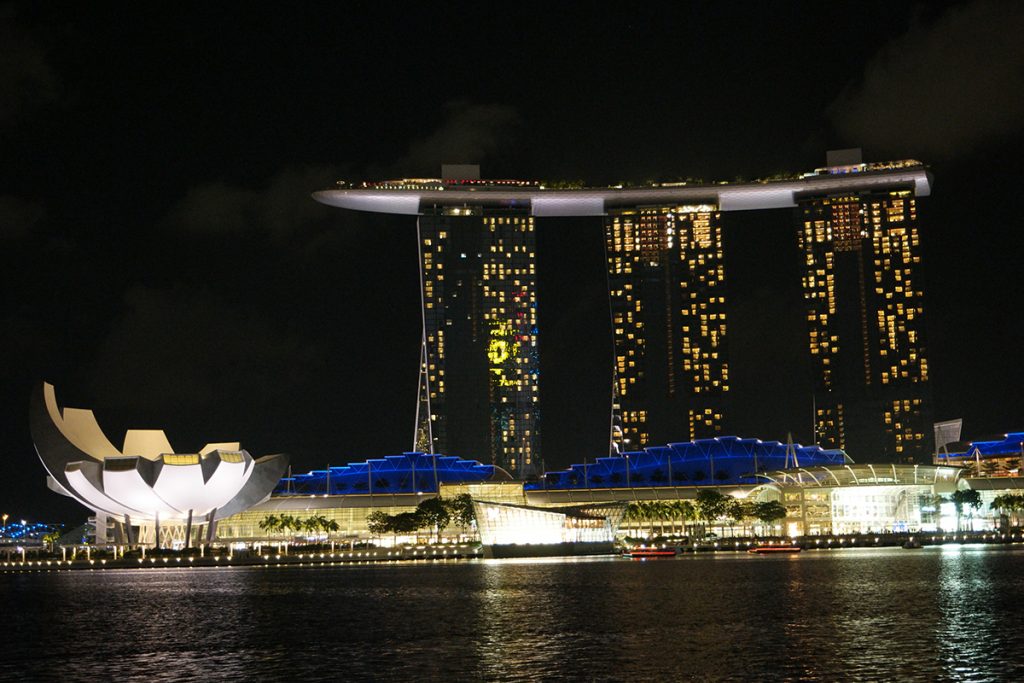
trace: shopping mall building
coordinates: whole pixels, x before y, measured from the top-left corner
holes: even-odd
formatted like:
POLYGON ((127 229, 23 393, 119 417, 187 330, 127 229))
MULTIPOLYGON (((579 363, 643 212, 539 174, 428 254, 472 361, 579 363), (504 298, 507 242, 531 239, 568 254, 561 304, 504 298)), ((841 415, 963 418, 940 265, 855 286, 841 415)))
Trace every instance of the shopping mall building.
MULTIPOLYGON (((222 542, 255 542, 269 538, 259 525, 268 515, 323 516, 338 523, 339 529, 332 537, 346 541, 371 537, 366 517, 378 509, 392 515, 413 511, 421 501, 439 494, 445 498, 467 493, 477 501, 502 505, 502 515, 515 505, 529 511, 571 509, 617 502, 694 501, 701 490, 710 488, 739 499, 782 502, 788 514, 774 530, 788 536, 957 530, 955 507, 945 498, 958 489, 979 490, 983 504, 978 510, 965 510, 960 526, 979 530, 999 527, 1000 515, 990 505, 997 494, 1023 492, 1024 480, 1014 476, 976 477, 960 466, 941 464, 857 464, 840 451, 751 439, 720 437, 651 448, 578 464, 561 471, 549 472, 534 482, 515 481, 499 467, 449 457, 409 453, 283 478, 269 499, 220 522, 216 535, 222 542)), ((647 524, 626 519, 618 529, 618 535, 644 535, 647 524)), ((720 528, 725 535, 749 533, 749 523, 720 528)), ((452 526, 445 533, 452 538, 474 534, 471 530, 452 526)), ((577 518, 568 513, 564 521, 567 531, 577 518)), ((539 513, 518 515, 526 525, 539 513)), ((683 528, 681 518, 673 528, 683 528)))

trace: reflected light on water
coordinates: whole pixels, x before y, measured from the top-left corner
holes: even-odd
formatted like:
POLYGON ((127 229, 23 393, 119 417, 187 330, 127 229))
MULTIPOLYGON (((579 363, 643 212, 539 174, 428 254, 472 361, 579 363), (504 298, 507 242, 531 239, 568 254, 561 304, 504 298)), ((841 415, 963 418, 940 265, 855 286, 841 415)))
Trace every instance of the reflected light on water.
POLYGON ((1000 643, 994 633, 1006 628, 1020 629, 1020 620, 1004 625, 1002 611, 998 606, 1006 601, 1009 595, 998 591, 991 576, 992 569, 985 553, 971 546, 950 545, 942 547, 937 589, 941 622, 937 625, 939 643, 945 675, 958 680, 996 680, 1004 677, 999 654, 1000 643))
POLYGON ((1017 655, 1023 645, 1024 548, 876 549, 804 552, 799 555, 758 557, 740 553, 689 555, 661 561, 635 562, 616 558, 515 560, 351 566, 74 572, 0 575, 8 630, 19 635, 0 650, 0 680, 52 679, 73 663, 73 679, 166 681, 217 678, 302 680, 443 678, 457 680, 635 679, 978 680, 1024 680, 1024 664, 1017 655))

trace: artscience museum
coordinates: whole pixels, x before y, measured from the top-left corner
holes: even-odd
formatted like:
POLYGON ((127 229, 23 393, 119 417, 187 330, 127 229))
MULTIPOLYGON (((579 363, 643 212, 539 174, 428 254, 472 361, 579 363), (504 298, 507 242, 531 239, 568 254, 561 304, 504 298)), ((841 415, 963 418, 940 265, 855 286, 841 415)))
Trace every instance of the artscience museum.
POLYGON ((36 450, 48 474, 47 483, 52 490, 75 499, 96 513, 96 544, 113 543, 187 547, 200 541, 204 532, 207 543, 214 539, 217 521, 243 511, 267 498, 284 473, 289 459, 284 455, 273 455, 255 459, 237 443, 210 443, 195 453, 176 453, 162 430, 127 430, 121 448, 116 447, 101 430, 91 410, 59 407, 53 386, 44 382, 33 394, 31 413, 31 430, 36 450))

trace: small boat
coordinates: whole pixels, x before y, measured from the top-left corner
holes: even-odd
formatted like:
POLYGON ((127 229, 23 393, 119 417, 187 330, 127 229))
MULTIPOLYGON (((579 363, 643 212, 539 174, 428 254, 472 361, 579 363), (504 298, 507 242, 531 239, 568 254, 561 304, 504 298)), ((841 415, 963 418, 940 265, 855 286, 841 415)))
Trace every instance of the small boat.
POLYGON ((905 549, 919 549, 923 547, 921 542, 914 538, 910 538, 901 546, 905 549))
POLYGON ((763 555, 781 553, 798 553, 802 551, 801 546, 792 545, 770 544, 768 545, 763 545, 750 548, 747 552, 751 554, 763 555))
POLYGON ((623 556, 633 558, 651 558, 674 557, 678 554, 678 548, 671 546, 663 547, 649 546, 637 546, 624 549, 623 556))

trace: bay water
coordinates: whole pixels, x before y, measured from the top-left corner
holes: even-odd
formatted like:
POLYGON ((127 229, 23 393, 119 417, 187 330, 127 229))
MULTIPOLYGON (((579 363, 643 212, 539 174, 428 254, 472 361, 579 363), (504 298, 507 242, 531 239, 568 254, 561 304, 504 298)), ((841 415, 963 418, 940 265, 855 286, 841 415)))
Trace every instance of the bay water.
POLYGON ((280 681, 439 679, 477 681, 588 680, 1024 680, 1024 547, 948 546, 921 549, 849 549, 763 557, 731 552, 642 561, 613 558, 461 561, 329 566, 81 571, 0 574, 3 634, 0 644, 0 680, 125 681, 245 680, 280 681))

